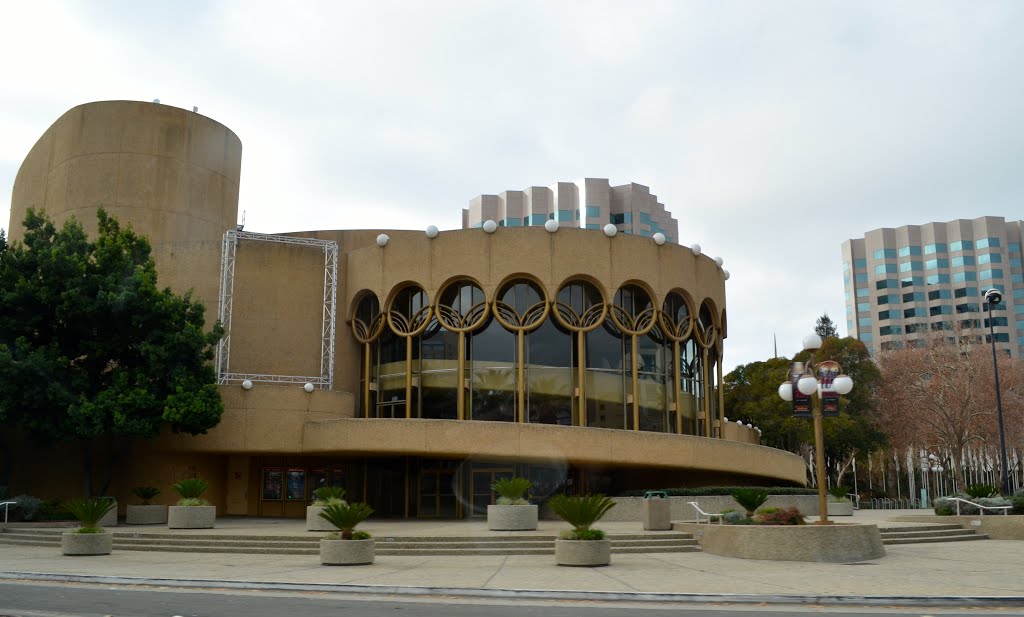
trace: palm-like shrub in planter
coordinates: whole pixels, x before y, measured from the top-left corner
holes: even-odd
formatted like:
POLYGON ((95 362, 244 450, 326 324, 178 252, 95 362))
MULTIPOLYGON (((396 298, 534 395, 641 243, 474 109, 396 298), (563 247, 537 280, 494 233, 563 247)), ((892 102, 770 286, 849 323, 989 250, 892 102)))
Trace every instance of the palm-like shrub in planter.
POLYGON ((748 518, 753 517, 756 510, 764 504, 767 500, 769 495, 765 490, 757 488, 738 488, 731 493, 732 498, 744 509, 748 518))
POLYGON ((131 490, 132 494, 140 500, 141 504, 131 504, 126 507, 126 523, 130 525, 163 524, 167 522, 167 508, 163 505, 155 505, 150 502, 161 492, 158 488, 150 486, 138 486, 131 490))
POLYGON ((561 533, 556 542, 556 561, 557 565, 588 566, 607 565, 610 561, 610 541, 606 539, 602 530, 592 528, 592 525, 602 518, 615 504, 614 500, 600 494, 576 496, 560 494, 551 498, 548 503, 553 512, 572 526, 572 530, 561 533))
POLYGON ((99 527, 99 521, 115 506, 115 502, 108 499, 92 497, 88 498, 70 500, 64 504, 64 509, 73 515, 80 522, 81 526, 78 530, 62 534, 62 553, 66 555, 98 555, 109 554, 112 549, 112 534, 99 527))
POLYGON ((987 484, 974 484, 966 487, 965 491, 968 496, 973 499, 984 498, 991 498, 997 496, 997 490, 993 485, 987 484))
POLYGON ((487 512, 488 530, 537 530, 538 518, 538 509, 536 505, 530 503, 524 496, 531 486, 531 482, 525 478, 517 477, 501 478, 492 484, 491 489, 498 494, 497 504, 488 505, 487 512))
POLYGON ((325 486, 319 488, 314 491, 314 501, 306 509, 306 531, 330 531, 334 529, 332 525, 320 516, 326 506, 334 504, 347 505, 347 503, 344 499, 346 493, 345 489, 338 487, 325 486))
POLYGON ((175 506, 171 506, 168 510, 168 527, 192 529, 201 528, 211 528, 215 527, 216 508, 200 496, 208 489, 208 483, 200 478, 188 478, 171 485, 181 497, 175 506))
POLYGON ((321 565, 356 565, 374 563, 374 542, 370 534, 355 530, 356 526, 373 514, 373 510, 367 503, 332 503, 324 507, 318 515, 338 530, 321 540, 320 545, 321 565))
POLYGON ((848 501, 848 495, 850 492, 850 488, 846 486, 833 486, 828 489, 829 493, 835 502, 848 501))
POLYGON ((510 477, 508 478, 501 478, 492 484, 491 489, 495 492, 499 494, 498 505, 526 505, 530 503, 524 496, 532 485, 528 479, 519 477, 510 477))

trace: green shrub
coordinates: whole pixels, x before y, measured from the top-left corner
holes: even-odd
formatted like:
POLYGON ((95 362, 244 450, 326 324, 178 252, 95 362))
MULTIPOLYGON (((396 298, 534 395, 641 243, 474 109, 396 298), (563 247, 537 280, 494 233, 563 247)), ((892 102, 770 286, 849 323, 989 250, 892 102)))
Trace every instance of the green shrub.
MULTIPOLYGON (((679 497, 700 496, 729 496, 737 489, 747 487, 725 486, 711 486, 707 487, 692 487, 659 489, 671 496, 679 497)), ((794 495, 817 495, 817 490, 797 487, 761 487, 771 495, 789 496, 794 495)), ((619 496, 637 496, 642 497, 648 491, 642 490, 627 490, 619 493, 619 496)))
POLYGON ((43 502, 41 499, 28 495, 16 495, 12 500, 16 504, 10 507, 13 520, 29 521, 33 521, 37 520, 43 502))
POLYGON ((974 484, 966 487, 965 492, 973 500, 980 498, 987 498, 996 496, 997 492, 996 488, 989 484, 974 484))
POLYGON ((780 511, 783 508, 775 507, 763 507, 758 509, 755 513, 755 515, 762 515, 773 514, 780 511))
POLYGON ((846 486, 831 486, 828 490, 831 496, 837 501, 844 501, 849 500, 847 496, 851 491, 850 487, 846 486))
POLYGON ((151 505, 151 500, 157 496, 160 492, 159 488, 148 486, 139 486, 131 489, 132 494, 138 498, 141 502, 141 505, 151 505))
POLYGON ((81 524, 80 533, 91 533, 102 532, 97 522, 115 506, 115 500, 101 497, 91 497, 71 500, 64 503, 64 509, 73 515, 81 524))
POLYGON ((212 505, 209 501, 204 498, 197 497, 195 498, 185 498, 179 499, 176 504, 177 506, 194 507, 204 507, 212 505))
POLYGON ((207 482, 199 478, 188 478, 171 485, 178 492, 182 499, 178 503, 178 505, 195 505, 182 503, 183 501, 188 500, 199 499, 203 493, 207 490, 208 486, 207 482))
POLYGON ((1010 499, 1012 507, 1011 514, 1024 514, 1024 491, 1021 491, 1016 494, 1010 499))
POLYGON ((726 524, 736 525, 737 524, 748 524, 749 520, 743 513, 733 510, 727 512, 723 512, 723 522, 726 524), (743 523, 742 521, 747 521, 747 523, 743 523))
POLYGON ((954 514, 954 510, 948 506, 935 506, 934 509, 936 515, 943 516, 949 516, 954 514))
POLYGON ((602 518, 615 504, 614 500, 601 494, 574 496, 568 496, 564 494, 559 494, 554 496, 549 500, 548 505, 554 513, 572 526, 574 539, 587 539, 580 536, 586 536, 592 525, 602 518))
POLYGON ((603 540, 605 537, 605 531, 598 529, 573 529, 571 530, 562 530, 559 534, 559 538, 565 540, 581 540, 586 541, 603 540))
POLYGON ((766 508, 760 511, 753 517, 752 521, 757 524, 768 525, 801 525, 805 524, 804 517, 797 508, 793 507, 787 508, 766 508))
POLYGON ((314 491, 314 501, 312 505, 317 506, 325 506, 331 503, 344 502, 346 492, 344 488, 332 486, 325 486, 319 488, 314 491))
POLYGON ((367 503, 356 502, 347 504, 332 503, 324 507, 323 511, 318 514, 341 532, 341 538, 348 540, 354 539, 354 527, 373 514, 374 510, 367 503))
POLYGON ((519 477, 510 477, 508 478, 502 478, 494 482, 491 486, 491 490, 499 494, 498 505, 528 505, 529 501, 524 496, 533 484, 528 479, 519 477))
POLYGON ((745 487, 735 489, 731 494, 732 498, 743 508, 745 509, 747 517, 752 517, 755 511, 766 502, 769 496, 766 490, 760 488, 745 487))
POLYGON ((0 501, 7 501, 9 496, 9 488, 6 486, 0 486, 0 501))

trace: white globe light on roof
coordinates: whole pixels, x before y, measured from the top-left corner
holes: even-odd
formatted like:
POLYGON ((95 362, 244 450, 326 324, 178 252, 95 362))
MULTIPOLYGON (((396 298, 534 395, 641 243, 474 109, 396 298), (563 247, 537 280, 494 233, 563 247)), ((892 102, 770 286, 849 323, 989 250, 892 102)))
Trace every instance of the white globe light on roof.
POLYGON ((438 236, 439 231, 437 227, 433 225, 431 225, 426 228, 425 233, 428 238, 432 239, 438 236))
POLYGON ((715 263, 721 268, 724 262, 723 258, 717 255, 714 259, 715 263))
POLYGON ((304 391, 308 393, 312 393, 314 389, 314 385, 312 383, 306 382, 303 387, 304 391))
POLYGON ((728 281, 731 275, 729 271, 723 269, 723 279, 728 281))
POLYGON ((493 220, 488 220, 483 223, 482 227, 485 232, 490 234, 495 232, 497 228, 497 223, 493 220))
POLYGON ((606 236, 610 237, 614 237, 618 231, 617 228, 614 224, 609 223, 604 226, 603 230, 606 236))
POLYGON ((242 388, 246 390, 250 390, 253 386, 253 382, 249 379, 245 379, 241 384, 242 388))
POLYGON ((693 244, 690 248, 693 253, 698 256, 700 255, 702 250, 700 245, 698 244, 693 244))
POLYGON ((544 223, 544 227, 548 232, 553 233, 557 231, 559 227, 559 222, 553 219, 549 219, 544 223))
POLYGON ((379 247, 384 247, 388 244, 390 239, 387 234, 379 234, 376 239, 376 242, 379 247))
POLYGON ((666 236, 660 232, 658 232, 653 235, 653 239, 656 244, 660 246, 665 244, 666 240, 666 236))

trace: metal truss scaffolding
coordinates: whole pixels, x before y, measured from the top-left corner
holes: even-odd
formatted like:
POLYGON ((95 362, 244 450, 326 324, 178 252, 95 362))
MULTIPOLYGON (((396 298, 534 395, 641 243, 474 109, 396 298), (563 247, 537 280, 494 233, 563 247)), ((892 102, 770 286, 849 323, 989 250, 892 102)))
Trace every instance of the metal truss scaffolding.
POLYGON ((247 379, 254 382, 277 383, 312 383, 316 388, 333 389, 334 352, 338 266, 338 245, 335 241, 279 235, 260 234, 238 230, 228 230, 223 238, 219 292, 219 320, 226 331, 218 344, 216 355, 217 379, 219 384, 239 383, 247 379), (324 275, 320 362, 320 376, 280 375, 230 372, 230 356, 232 330, 231 326, 234 291, 237 246, 240 240, 289 244, 319 248, 324 253, 324 275))

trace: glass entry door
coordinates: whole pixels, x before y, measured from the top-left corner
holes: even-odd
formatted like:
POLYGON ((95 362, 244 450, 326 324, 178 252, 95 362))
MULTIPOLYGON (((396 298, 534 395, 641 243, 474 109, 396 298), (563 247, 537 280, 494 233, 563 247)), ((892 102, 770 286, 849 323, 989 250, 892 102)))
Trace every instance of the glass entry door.
POLYGON ((419 474, 417 492, 417 517, 452 518, 457 516, 456 505, 456 478, 454 470, 438 469, 422 469, 419 474))
POLYGON ((497 480, 503 478, 509 478, 514 476, 514 470, 510 468, 498 468, 480 469, 472 469, 470 504, 471 502, 471 517, 487 517, 487 506, 496 502, 497 495, 491 489, 492 484, 497 480))

